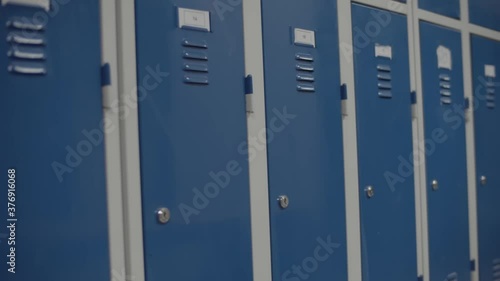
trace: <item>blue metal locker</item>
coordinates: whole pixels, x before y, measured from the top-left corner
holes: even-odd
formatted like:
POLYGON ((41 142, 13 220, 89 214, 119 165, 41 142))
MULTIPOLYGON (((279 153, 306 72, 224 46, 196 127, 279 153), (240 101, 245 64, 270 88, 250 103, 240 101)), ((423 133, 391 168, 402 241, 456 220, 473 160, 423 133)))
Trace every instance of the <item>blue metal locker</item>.
POLYGON ((335 0, 274 0, 262 2, 263 17, 266 111, 268 135, 268 160, 273 280, 347 280, 345 204, 341 112, 337 9, 335 0))
POLYGON ((477 209, 479 252, 479 275, 481 281, 496 281, 500 276, 500 208, 498 202, 500 195, 500 177, 498 173, 498 159, 500 159, 500 149, 498 145, 500 141, 500 113, 496 105, 496 97, 499 87, 497 72, 500 68, 500 42, 494 41, 478 36, 472 36, 472 74, 473 80, 475 137, 476 157, 477 193, 477 209))
POLYGON ((354 53, 358 142, 359 182, 361 214, 362 263, 363 280, 384 280, 389 281, 416 280, 417 276, 414 170, 412 164, 412 132, 407 20, 405 16, 356 4, 352 5, 354 53))
POLYGON ((469 241, 468 208, 467 178, 464 111, 466 106, 464 99, 461 36, 460 32, 425 22, 420 22, 420 35, 423 94, 424 124, 425 144, 420 145, 426 156, 427 198, 430 280, 470 280, 469 241))
POLYGON ((74 281, 109 281, 111 277, 109 262, 106 187, 105 181, 103 115, 101 85, 100 10, 98 0, 83 1, 52 1, 49 11, 37 5, 45 1, 33 1, 35 6, 9 4, 0 6, 0 82, 3 99, 0 104, 1 136, 0 143, 0 169, 2 185, 0 199, 0 262, 1 266, 0 280, 19 281, 33 280, 74 281), (13 168, 16 173, 8 173, 13 168))
POLYGON ((469 6, 469 14, 470 22, 474 24, 497 30, 500 30, 500 22, 498 19, 500 16, 500 2, 496 0, 468 0, 469 6))
MULTIPOLYGON (((457 19, 461 18, 460 17, 460 0, 442 0, 438 1, 434 0, 418 0, 419 8, 425 10, 438 14, 457 19)), ((470 0, 475 1, 477 0, 470 0)))
POLYGON ((249 187, 245 98, 242 5, 220 6, 213 4, 218 2, 197 0, 189 1, 137 0, 136 5, 137 51, 138 59, 138 88, 141 166, 146 277, 148 281, 171 280, 197 281, 202 280, 236 281, 252 281, 252 262, 249 187))

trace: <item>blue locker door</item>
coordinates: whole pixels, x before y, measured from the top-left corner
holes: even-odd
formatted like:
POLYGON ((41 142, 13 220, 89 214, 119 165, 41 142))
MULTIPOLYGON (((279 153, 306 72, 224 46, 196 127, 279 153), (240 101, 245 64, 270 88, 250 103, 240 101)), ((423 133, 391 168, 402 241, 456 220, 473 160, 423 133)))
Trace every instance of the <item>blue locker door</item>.
POLYGON ((477 36, 472 36, 472 71, 473 79, 475 138, 476 154, 477 192, 477 208, 479 251, 479 275, 481 281, 494 281, 500 277, 500 208, 498 203, 500 196, 500 177, 498 173, 498 159, 500 159, 500 125, 500 112, 496 104, 496 96, 500 89, 497 76, 500 69, 500 43, 477 36))
MULTIPOLYGON (((425 10, 438 14, 457 19, 461 18, 460 17, 460 0, 442 0, 438 1, 434 0, 418 0, 419 8, 425 10)), ((472 0, 473 2, 477 0, 472 0)))
POLYGON ((237 280, 252 281, 252 264, 248 162, 246 151, 247 131, 246 122, 242 17, 241 4, 225 10, 209 1, 196 0, 190 1, 137 0, 136 5, 137 28, 138 84, 141 165, 146 276, 148 281, 173 280, 197 281, 202 280, 232 281, 237 280), (170 221, 165 224, 160 223, 155 212, 162 207, 170 209, 170 221))
POLYGON ((264 41, 266 108, 268 135, 268 158, 273 280, 347 280, 344 178, 342 140, 338 36, 336 0, 278 0, 266 1, 262 2, 264 41), (289 206, 283 209, 277 200, 282 194, 289 198, 289 206))
POLYGON ((388 281, 417 280, 415 207, 414 192, 414 179, 412 163, 412 133, 407 21, 405 16, 359 5, 354 3, 352 7, 357 120, 360 203, 361 208, 362 272, 364 281, 388 281), (371 186, 373 194, 369 194, 371 186))
POLYGON ((3 100, 0 104, 0 128, 2 135, 0 142, 0 169, 2 185, 0 197, 0 280, 13 281, 42 280, 109 281, 111 277, 109 263, 104 152, 104 144, 101 81, 100 13, 98 0, 83 1, 53 1, 50 11, 35 7, 12 5, 0 6, 0 83, 3 100), (8 178, 12 185, 16 197, 8 195, 8 178), (15 169, 15 176, 8 173, 8 169, 15 169), (15 274, 6 271, 15 266, 15 274), (15 230, 5 228, 13 223, 15 230), (16 240, 6 240, 14 235, 16 240))
POLYGON ((498 19, 500 16, 500 2, 496 0, 474 0, 472 1, 468 1, 469 5, 469 10, 470 22, 478 25, 497 30, 500 30, 500 22, 498 19))
POLYGON ((422 21, 420 27, 423 94, 425 147, 421 144, 421 150, 425 152, 426 158, 428 230, 429 246, 430 280, 470 280, 467 178, 465 135, 464 104, 463 74, 462 63, 461 36, 459 32, 422 21))

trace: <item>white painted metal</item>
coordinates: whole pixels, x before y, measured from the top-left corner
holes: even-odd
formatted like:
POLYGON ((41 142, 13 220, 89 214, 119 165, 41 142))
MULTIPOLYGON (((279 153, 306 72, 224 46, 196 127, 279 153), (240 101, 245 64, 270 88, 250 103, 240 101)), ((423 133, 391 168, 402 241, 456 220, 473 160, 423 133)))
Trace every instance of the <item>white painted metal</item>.
POLYGON ((141 193, 140 176, 139 139, 139 134, 137 102, 137 85, 135 19, 135 0, 121 0, 116 2, 118 59, 118 73, 117 83, 119 92, 120 110, 120 133, 121 139, 123 202, 124 219, 126 276, 127 280, 140 281, 145 281, 144 261, 141 193))
MULTIPOLYGON (((465 127, 466 131, 467 174, 468 180, 469 234, 469 240, 470 260, 476 260, 476 270, 471 272, 471 281, 478 281, 479 279, 478 249, 477 206, 476 181, 476 168, 474 126, 474 122, 473 105, 466 113, 465 127)), ((472 103, 474 97, 473 90, 473 85, 471 52, 470 29, 466 28, 462 30, 463 72, 465 98, 469 98, 472 103)), ((463 25, 466 27, 469 20, 468 0, 460 0, 461 18, 463 25)))
POLYGON ((362 280, 361 261, 360 214, 359 189, 358 166, 357 141, 355 95, 355 88, 353 54, 353 38, 352 29, 351 6, 350 1, 338 1, 339 38, 340 50, 340 59, 341 83, 347 85, 347 93, 348 99, 343 102, 343 135, 344 149, 345 183, 346 217, 347 239, 348 275, 349 281, 357 281, 362 280))
MULTIPOLYGON (((267 151, 267 145, 263 145, 261 150, 256 150, 255 158, 249 162, 250 193, 251 207, 252 244, 253 258, 253 270, 254 280, 259 281, 272 281, 271 260, 271 251, 268 184, 267 151)), ((247 113, 247 126, 249 141, 251 137, 255 137, 261 134, 266 128, 266 114, 264 90, 263 40, 262 33, 262 23, 261 2, 253 0, 243 0, 244 29, 245 65, 246 75, 252 75, 253 79, 253 93, 246 98, 252 105, 251 112, 247 113)))
MULTIPOLYGON (((422 240, 423 242, 422 221, 422 200, 423 200, 421 188, 421 180, 419 176, 421 167, 420 163, 416 157, 414 157, 414 172, 415 206, 416 234, 417 242, 416 240, 417 254, 417 276, 423 276, 424 272, 424 254, 422 240)), ((417 71, 416 66, 416 61, 419 60, 419 56, 416 50, 415 43, 415 24, 414 20, 415 14, 415 10, 410 6, 407 17, 408 31, 408 43, 409 53, 410 79, 411 91, 417 92, 417 82, 416 75, 417 71)), ((413 151, 419 151, 419 123, 418 114, 419 110, 417 104, 412 106, 412 122, 413 144, 413 151)))
MULTIPOLYGON (((125 256, 123 222, 122 185, 121 176, 121 167, 120 134, 118 114, 106 105, 103 110, 103 121, 110 125, 111 130, 106 132, 104 137, 106 178, 107 193, 109 244, 111 277, 120 276, 125 270, 125 256)), ((102 64, 109 63, 111 70, 111 81, 117 81, 117 54, 115 1, 101 0, 100 5, 102 57, 102 64)), ((106 100, 110 101, 118 99, 118 89, 116 83, 103 88, 103 95, 107 96, 106 100)))

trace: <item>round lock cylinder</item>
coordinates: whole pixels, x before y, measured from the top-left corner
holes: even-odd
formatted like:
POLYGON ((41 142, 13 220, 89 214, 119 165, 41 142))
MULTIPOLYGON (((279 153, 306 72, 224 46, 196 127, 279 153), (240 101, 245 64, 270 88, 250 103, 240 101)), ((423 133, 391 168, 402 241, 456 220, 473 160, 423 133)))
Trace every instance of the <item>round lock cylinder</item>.
POLYGON ((480 177, 480 182, 482 186, 483 184, 483 186, 487 184, 487 177, 483 175, 483 176, 480 177))
POLYGON ((374 195, 374 188, 372 186, 368 186, 365 188, 365 192, 368 198, 372 198, 374 195))
POLYGON ((158 222, 162 224, 165 224, 169 222, 171 216, 170 211, 168 208, 159 208, 156 212, 158 222))
POLYGON ((433 180, 431 184, 433 190, 436 191, 439 189, 439 184, 437 180, 433 180))
POLYGON ((278 201, 281 208, 284 209, 288 208, 289 204, 289 200, 288 196, 284 195, 282 195, 278 197, 278 201))

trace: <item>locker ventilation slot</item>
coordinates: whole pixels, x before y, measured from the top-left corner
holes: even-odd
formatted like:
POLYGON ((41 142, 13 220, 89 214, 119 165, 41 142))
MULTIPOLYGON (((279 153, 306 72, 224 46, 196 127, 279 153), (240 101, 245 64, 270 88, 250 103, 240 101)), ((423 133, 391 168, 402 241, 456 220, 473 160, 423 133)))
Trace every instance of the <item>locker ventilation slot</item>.
POLYGON ((445 281, 458 281, 458 274, 455 272, 450 274, 446 277, 445 281))
POLYGON ((388 65, 383 64, 379 64, 377 65, 378 93, 379 97, 384 98, 392 98, 392 82, 391 67, 388 65))
POLYGON ((500 259, 494 259, 492 263, 492 267, 493 281, 500 281, 500 259))
POLYGON ((491 109, 495 108, 495 84, 493 80, 492 82, 490 77, 489 79, 488 77, 489 81, 487 81, 486 96, 486 103, 487 107, 491 109))
POLYGON ((9 72, 22 75, 44 75, 47 73, 46 60, 47 58, 45 49, 47 44, 44 32, 45 30, 45 26, 31 22, 26 18, 11 17, 6 24, 8 31, 6 40, 10 46, 7 55, 9 60, 8 69, 9 72))
POLYGON ((315 85, 314 87, 315 78, 313 73, 314 69, 313 61, 314 63, 314 58, 312 54, 304 53, 296 53, 295 58, 297 60, 296 69, 297 72, 296 76, 297 84, 296 89, 300 92, 308 92, 310 93, 315 92, 315 85))
POLYGON ((452 97, 451 88, 451 78, 449 74, 443 73, 439 75, 440 95, 440 100, 441 104, 448 105, 452 103, 452 100, 451 95, 452 97))
POLYGON ((185 73, 183 82, 187 84, 198 85, 209 85, 209 79, 208 74, 209 70, 208 61, 208 53, 204 50, 208 49, 208 45, 206 41, 202 40, 197 40, 183 39, 182 44, 185 48, 183 52, 183 56, 184 60, 183 67, 184 73, 185 73))

